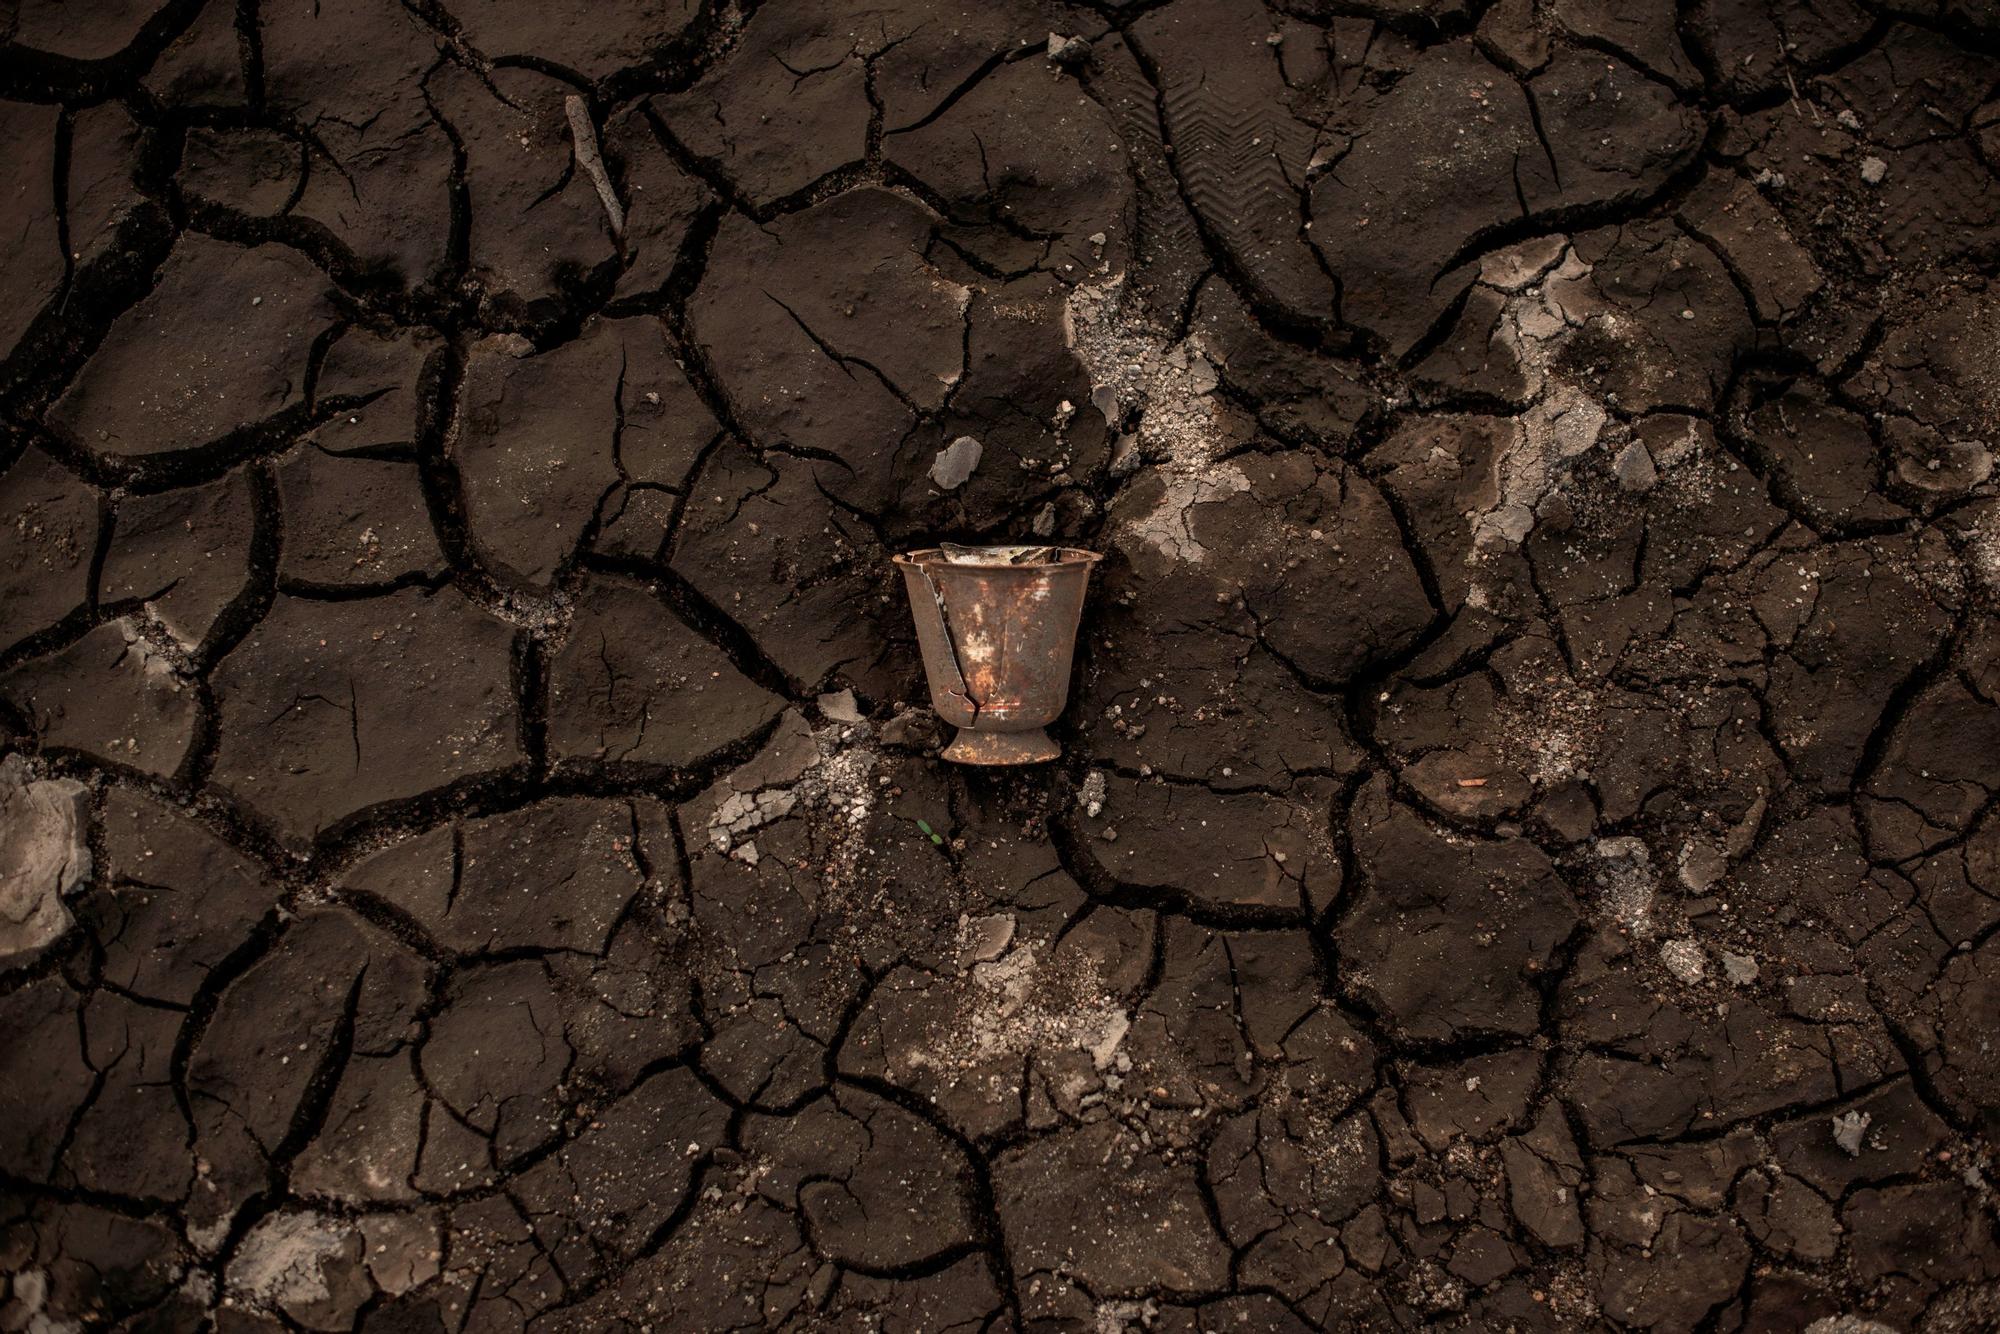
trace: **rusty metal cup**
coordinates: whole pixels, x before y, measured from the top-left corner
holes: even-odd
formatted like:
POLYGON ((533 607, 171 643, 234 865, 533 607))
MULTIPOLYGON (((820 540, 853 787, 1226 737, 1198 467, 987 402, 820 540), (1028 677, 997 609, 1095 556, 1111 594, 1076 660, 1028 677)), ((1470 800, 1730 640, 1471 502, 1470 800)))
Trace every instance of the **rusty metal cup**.
POLYGON ((1020 548, 955 548, 951 558, 935 547, 893 557, 905 578, 934 709, 959 731, 943 758, 961 763, 984 765, 1029 764, 1057 759, 1061 751, 1043 729, 1059 717, 1067 702, 1074 646, 1091 569, 1101 556, 1082 549, 1053 548, 1053 560, 1012 564, 1008 555, 1020 548))

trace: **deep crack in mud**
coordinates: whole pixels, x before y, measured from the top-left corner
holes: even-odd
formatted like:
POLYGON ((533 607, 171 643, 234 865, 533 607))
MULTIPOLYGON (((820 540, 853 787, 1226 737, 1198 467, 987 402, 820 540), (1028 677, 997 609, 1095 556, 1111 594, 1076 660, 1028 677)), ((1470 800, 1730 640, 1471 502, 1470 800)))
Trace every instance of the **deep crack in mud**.
POLYGON ((689 0, 11 0, 0 7, 5 230, 0 336, 0 1330, 1585 1330, 1861 1334, 2000 1329, 2000 620, 2000 176, 2000 9, 1990 0, 1325 0, 818 4, 689 0), (1057 765, 990 773, 944 765, 892 552, 940 542, 1046 541, 1101 550, 1057 765))

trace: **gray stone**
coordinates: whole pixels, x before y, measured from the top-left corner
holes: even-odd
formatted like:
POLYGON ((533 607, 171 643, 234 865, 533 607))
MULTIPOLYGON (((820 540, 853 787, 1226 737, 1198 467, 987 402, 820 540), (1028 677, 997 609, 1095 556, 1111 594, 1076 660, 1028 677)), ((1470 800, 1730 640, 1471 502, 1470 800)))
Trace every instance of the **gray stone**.
POLYGON ((1679 873, 1682 884, 1696 893, 1705 893, 1726 875, 1728 867, 1727 859, 1720 850, 1707 844, 1689 841, 1682 850, 1679 873))
POLYGON ((1657 484, 1658 472, 1650 453, 1642 442, 1635 439, 1626 445, 1616 457, 1614 471, 1621 488, 1627 492, 1642 494, 1651 490, 1657 484))
POLYGON ((983 450, 981 443, 972 436, 960 436, 938 453, 930 471, 930 477, 942 490, 954 490, 966 482, 978 466, 983 450))

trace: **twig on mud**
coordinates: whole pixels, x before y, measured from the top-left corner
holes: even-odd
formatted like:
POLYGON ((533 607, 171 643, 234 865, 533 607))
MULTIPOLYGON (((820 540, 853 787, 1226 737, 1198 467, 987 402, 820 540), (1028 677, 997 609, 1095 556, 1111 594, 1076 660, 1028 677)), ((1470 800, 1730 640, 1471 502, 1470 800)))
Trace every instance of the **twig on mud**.
POLYGON ((1782 37, 1779 41, 1779 63, 1784 68, 1786 80, 1790 90, 1792 108, 1795 114, 1799 114, 1799 107, 1803 103, 1816 125, 1823 123, 1816 106, 1810 101, 1801 97, 1790 66, 1790 57, 1782 37))
POLYGON ((621 239, 625 225, 625 215, 601 156, 596 131, 587 106, 580 96, 572 94, 565 98, 565 109, 574 140, 574 153, 577 161, 594 185, 606 212, 614 237, 621 239))

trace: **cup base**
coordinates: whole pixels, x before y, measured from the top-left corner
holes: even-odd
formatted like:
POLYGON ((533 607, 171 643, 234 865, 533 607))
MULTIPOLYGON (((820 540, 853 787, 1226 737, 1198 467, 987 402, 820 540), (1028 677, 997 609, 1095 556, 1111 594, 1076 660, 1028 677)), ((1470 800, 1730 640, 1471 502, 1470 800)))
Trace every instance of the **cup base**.
POLYGON ((964 764, 990 766, 1022 765, 1051 761, 1060 757, 1060 748, 1048 736, 1043 728, 1024 731, 992 732, 963 729, 957 731, 956 738, 941 754, 945 760, 964 764))

